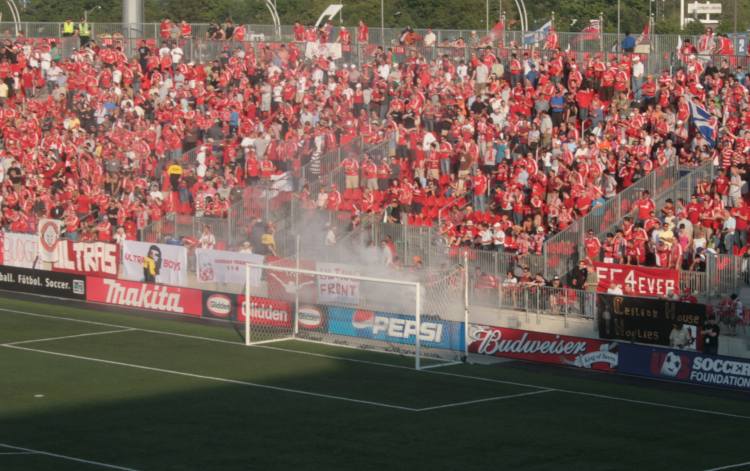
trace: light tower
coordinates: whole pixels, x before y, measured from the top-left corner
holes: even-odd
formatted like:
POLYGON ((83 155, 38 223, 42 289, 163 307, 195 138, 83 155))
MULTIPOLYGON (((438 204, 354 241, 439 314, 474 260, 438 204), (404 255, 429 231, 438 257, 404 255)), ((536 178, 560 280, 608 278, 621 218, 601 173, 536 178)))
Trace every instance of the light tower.
POLYGON ((129 49, 136 47, 132 42, 133 39, 143 37, 143 23, 144 19, 143 8, 143 0, 123 0, 123 34, 126 40, 128 53, 133 52, 129 49))

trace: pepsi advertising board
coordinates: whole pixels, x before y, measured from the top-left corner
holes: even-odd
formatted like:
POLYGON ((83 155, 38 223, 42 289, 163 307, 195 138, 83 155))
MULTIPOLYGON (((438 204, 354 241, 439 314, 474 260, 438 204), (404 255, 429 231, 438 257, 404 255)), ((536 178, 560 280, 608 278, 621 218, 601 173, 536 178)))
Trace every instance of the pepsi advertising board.
POLYGON ((655 378, 665 380, 671 380, 745 391, 750 391, 750 360, 723 356, 707 355, 689 351, 668 349, 621 343, 619 347, 619 359, 618 372, 626 374, 655 378))
MULTIPOLYGON (((338 307, 328 307, 328 332, 332 334, 369 339, 393 343, 415 345, 417 332, 416 321, 414 316, 338 307)), ((463 351, 464 347, 464 327, 462 323, 423 317, 419 331, 421 345, 428 348, 463 351)))

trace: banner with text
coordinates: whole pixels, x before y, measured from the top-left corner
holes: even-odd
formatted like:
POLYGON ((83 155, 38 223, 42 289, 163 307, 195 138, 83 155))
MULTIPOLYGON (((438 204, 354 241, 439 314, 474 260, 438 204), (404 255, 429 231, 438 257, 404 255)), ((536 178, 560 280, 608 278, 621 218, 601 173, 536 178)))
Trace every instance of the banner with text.
POLYGON ((342 56, 342 49, 340 43, 324 43, 308 41, 305 48, 305 57, 308 59, 314 59, 318 57, 331 58, 338 61, 342 56))
POLYGON ((750 360, 723 356, 705 355, 700 353, 681 350, 676 350, 631 344, 620 344, 620 364, 619 371, 623 373, 654 378, 750 391, 750 360))
POLYGON ((3 238, 2 249, 2 265, 15 267, 28 268, 35 268, 35 261, 38 265, 38 246, 39 238, 37 234, 6 232, 1 234, 3 238))
MULTIPOLYGON (((358 305, 360 300, 360 281, 345 278, 317 276, 318 292, 318 302, 322 304, 337 304, 358 305)), ((333 274, 352 275, 359 275, 345 265, 332 263, 317 262, 317 269, 319 271, 333 274)))
POLYGON ((170 285, 183 286, 187 284, 188 274, 187 249, 182 246, 131 241, 124 241, 122 252, 122 270, 121 277, 128 280, 139 281, 144 281, 144 258, 151 252, 157 266, 156 282, 170 285))
POLYGON ((117 244, 102 242, 73 242, 69 240, 61 240, 57 245, 57 261, 52 264, 52 271, 85 274, 106 277, 116 277, 118 273, 118 258, 119 250, 117 244))
MULTIPOLYGON (((264 256, 255 254, 216 250, 196 249, 196 267, 198 281, 204 283, 226 283, 244 285, 245 281, 245 267, 247 263, 263 264, 264 256)), ((260 284, 262 269, 252 269, 250 282, 251 286, 256 286, 260 284)))
POLYGON ((598 276, 598 292, 605 292, 615 285, 619 285, 625 295, 640 296, 664 296, 679 289, 679 274, 678 270, 616 264, 594 263, 598 276))
POLYGON ((85 277, 71 274, 50 272, 16 267, 0 266, 0 288, 5 290, 49 296, 82 300, 86 300, 86 288, 85 277))
POLYGON ((89 301, 127 307, 200 317, 202 313, 202 292, 194 289, 170 286, 88 276, 86 280, 86 299, 89 301))
POLYGON ((651 344, 669 346, 673 343, 681 348, 694 350, 699 342, 699 331, 705 319, 706 313, 706 305, 671 301, 667 300, 599 294, 597 298, 597 309, 600 338, 616 339, 651 344))
POLYGON ((60 272, 84 274, 106 277, 116 277, 118 273, 118 266, 119 250, 116 244, 101 242, 73 242, 62 238, 53 245, 54 256, 48 257, 55 260, 54 262, 44 262, 40 256, 40 240, 38 235, 8 232, 4 234, 2 247, 3 251, 2 260, 4 265, 55 271, 60 272))
POLYGON ((472 324, 469 328, 469 344, 468 349, 470 353, 490 356, 511 358, 529 361, 607 371, 615 371, 618 365, 618 343, 610 343, 599 340, 566 336, 554 334, 472 324))

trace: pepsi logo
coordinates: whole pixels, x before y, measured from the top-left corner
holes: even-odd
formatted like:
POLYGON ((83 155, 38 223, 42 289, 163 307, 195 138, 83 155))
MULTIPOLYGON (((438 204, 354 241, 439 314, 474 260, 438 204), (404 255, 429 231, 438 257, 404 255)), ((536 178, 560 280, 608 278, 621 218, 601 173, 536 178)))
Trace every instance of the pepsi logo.
POLYGON ((373 311, 363 310, 356 310, 353 315, 352 322, 353 327, 357 329, 371 329, 374 323, 375 315, 373 311))
POLYGON ((316 329, 321 327, 323 322, 323 317, 321 311, 314 307, 306 306, 300 308, 298 312, 298 322, 299 326, 308 329, 316 329))
POLYGON ((229 317, 232 307, 231 299, 227 296, 219 294, 213 294, 207 298, 206 305, 209 312, 214 316, 220 318, 225 318, 229 317))

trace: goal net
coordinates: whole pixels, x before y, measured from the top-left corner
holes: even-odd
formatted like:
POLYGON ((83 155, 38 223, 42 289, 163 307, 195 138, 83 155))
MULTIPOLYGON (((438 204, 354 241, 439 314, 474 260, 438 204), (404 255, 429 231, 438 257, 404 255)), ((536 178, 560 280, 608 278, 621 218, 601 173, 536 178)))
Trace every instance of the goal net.
POLYGON ((254 345, 292 339, 360 349, 414 356, 416 369, 452 364, 465 360, 467 310, 463 294, 464 270, 460 268, 443 272, 399 271, 388 277, 363 276, 342 264, 311 262, 306 266, 298 266, 291 260, 286 265, 247 264, 245 291, 241 298, 237 320, 244 329, 246 345, 254 345))

